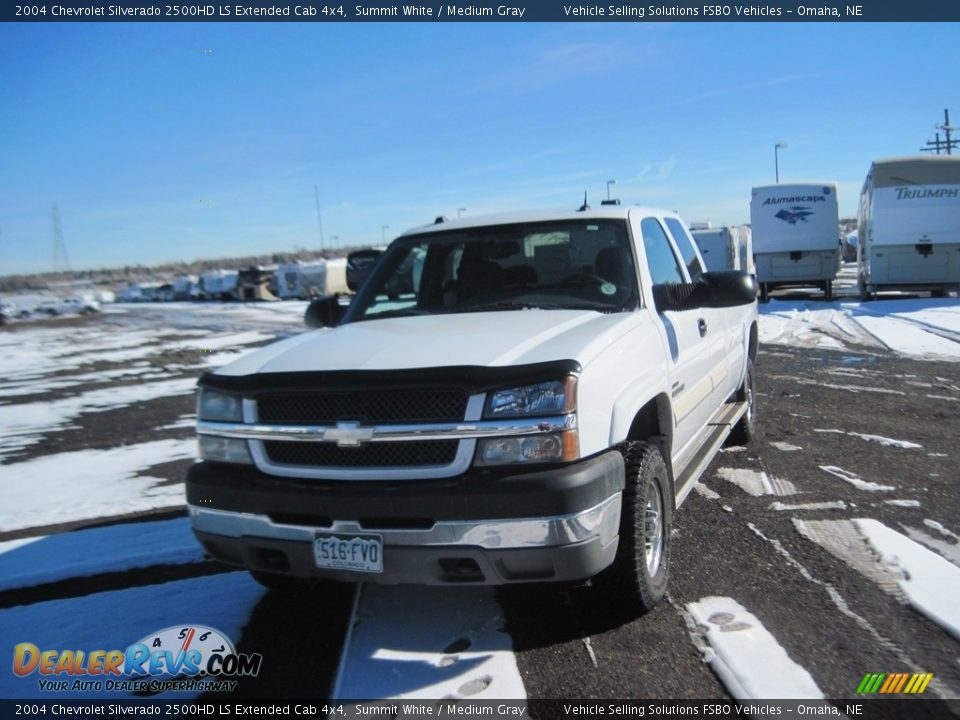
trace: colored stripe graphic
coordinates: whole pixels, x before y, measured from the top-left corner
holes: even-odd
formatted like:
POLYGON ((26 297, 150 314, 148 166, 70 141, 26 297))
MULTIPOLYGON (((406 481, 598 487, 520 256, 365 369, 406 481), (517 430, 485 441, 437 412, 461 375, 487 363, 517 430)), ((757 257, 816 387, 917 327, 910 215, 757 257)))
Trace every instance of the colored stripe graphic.
POLYGON ((924 692, 933 678, 933 673, 867 673, 860 682, 856 691, 857 694, 919 694, 924 692))

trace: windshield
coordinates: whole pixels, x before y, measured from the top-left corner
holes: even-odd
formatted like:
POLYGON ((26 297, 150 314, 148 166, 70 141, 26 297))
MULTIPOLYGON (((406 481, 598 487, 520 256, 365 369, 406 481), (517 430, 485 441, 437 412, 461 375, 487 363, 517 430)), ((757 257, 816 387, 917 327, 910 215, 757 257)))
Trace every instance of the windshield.
POLYGON ((401 238, 392 245, 352 305, 346 322, 391 316, 471 312, 533 308, 554 309, 586 309, 609 313, 637 307, 636 275, 624 220, 584 220, 536 224, 490 226, 401 238))

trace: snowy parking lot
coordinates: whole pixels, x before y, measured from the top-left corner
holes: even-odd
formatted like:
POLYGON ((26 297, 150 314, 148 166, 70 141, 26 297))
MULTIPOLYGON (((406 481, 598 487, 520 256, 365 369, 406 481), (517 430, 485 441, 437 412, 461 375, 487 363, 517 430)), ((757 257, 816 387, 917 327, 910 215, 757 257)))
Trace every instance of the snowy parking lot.
MULTIPOLYGON (((584 587, 471 588, 347 587, 313 598, 261 590, 246 574, 207 560, 190 533, 184 509, 183 476, 194 455, 193 390, 197 376, 273 339, 302 332, 303 303, 109 305, 100 315, 11 324, 0 331, 0 632, 8 648, 25 641, 43 648, 122 648, 155 631, 184 622, 220 629, 244 652, 263 654, 264 672, 241 680, 230 696, 344 698, 851 698, 867 672, 933 673, 926 695, 960 699, 960 506, 957 440, 960 433, 960 299, 890 298, 865 304, 843 294, 831 304, 790 294, 761 307, 758 381, 761 432, 749 447, 727 447, 676 517, 670 601, 640 620, 618 618, 584 587)), ((0 672, 0 698, 52 698, 33 678, 0 672)))

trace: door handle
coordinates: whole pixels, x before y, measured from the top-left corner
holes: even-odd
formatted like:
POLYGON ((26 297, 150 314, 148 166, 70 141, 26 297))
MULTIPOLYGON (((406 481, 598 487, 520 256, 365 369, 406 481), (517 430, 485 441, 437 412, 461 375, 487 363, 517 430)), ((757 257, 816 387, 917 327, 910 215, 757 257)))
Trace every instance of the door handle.
POLYGON ((707 334, 707 324, 703 318, 698 318, 698 327, 700 336, 703 337, 707 334))

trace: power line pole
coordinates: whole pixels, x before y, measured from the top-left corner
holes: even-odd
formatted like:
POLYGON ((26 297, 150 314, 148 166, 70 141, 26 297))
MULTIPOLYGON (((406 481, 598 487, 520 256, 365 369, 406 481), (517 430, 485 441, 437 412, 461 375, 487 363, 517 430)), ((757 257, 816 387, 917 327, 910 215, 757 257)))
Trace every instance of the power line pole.
POLYGON ((52 209, 53 233, 53 271, 58 272, 69 271, 70 266, 65 243, 63 236, 61 220, 59 208, 57 204, 53 202, 52 209))
POLYGON ((920 150, 926 152, 934 152, 939 155, 943 147, 945 154, 952 155, 952 148, 960 146, 960 141, 956 140, 951 137, 951 133, 958 129, 950 125, 949 110, 944 108, 944 123, 935 127, 945 132, 946 141, 941 141, 939 132, 936 135, 934 141, 928 141, 920 150))

